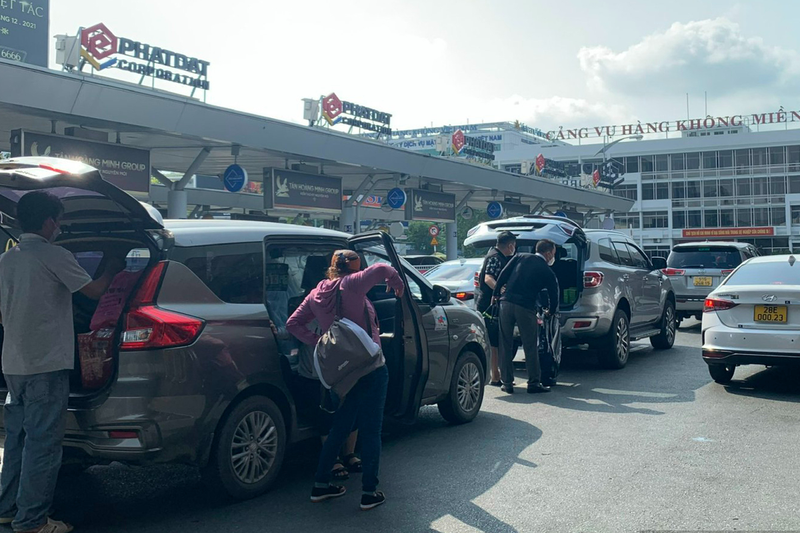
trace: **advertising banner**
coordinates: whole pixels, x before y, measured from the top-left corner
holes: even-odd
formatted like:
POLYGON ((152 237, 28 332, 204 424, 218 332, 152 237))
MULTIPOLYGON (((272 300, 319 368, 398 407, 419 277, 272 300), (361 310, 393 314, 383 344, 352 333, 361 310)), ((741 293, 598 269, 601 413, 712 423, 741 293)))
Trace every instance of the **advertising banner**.
POLYGON ((44 67, 48 67, 49 33, 49 0, 24 1, 20 0, 0 0, 0 58, 44 67))
POLYGON ((774 227, 738 227, 736 228, 714 228, 692 229, 682 229, 682 236, 685 238, 693 238, 750 237, 772 236, 775 234, 774 227))
POLYGON ((62 158, 79 161, 98 169, 105 180, 126 191, 137 192, 149 192, 150 176, 150 151, 117 144, 104 143, 69 137, 18 130, 13 130, 11 137, 11 147, 12 157, 27 156, 42 156, 62 158))
POLYGON ((305 210, 312 212, 324 212, 339 213, 342 209, 343 197, 341 181, 340 177, 312 174, 282 169, 266 168, 264 172, 264 181, 272 185, 265 192, 265 208, 272 209, 305 210))
POLYGON ((406 203, 406 220, 416 220, 450 222, 455 221, 455 194, 417 189, 408 190, 408 200, 406 203))

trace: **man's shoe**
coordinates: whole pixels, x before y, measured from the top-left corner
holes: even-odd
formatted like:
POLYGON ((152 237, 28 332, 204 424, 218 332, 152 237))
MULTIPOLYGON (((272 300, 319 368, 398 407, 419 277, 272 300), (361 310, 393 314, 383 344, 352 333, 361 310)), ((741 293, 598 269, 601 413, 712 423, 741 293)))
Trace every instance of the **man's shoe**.
POLYGON ((370 510, 385 503, 386 499, 385 494, 382 492, 378 491, 372 494, 366 494, 362 495, 360 507, 362 511, 370 510))
POLYGON ((531 394, 536 393, 547 393, 551 391, 550 387, 540 384, 542 383, 536 383, 538 384, 527 385, 527 392, 531 394))
POLYGON ((498 387, 502 386, 502 381, 498 380, 496 381, 490 381, 489 385, 492 386, 498 387))
POLYGON ((514 392, 514 386, 509 384, 504 384, 500 387, 502 391, 509 394, 513 394, 514 392))
POLYGON ((64 522, 58 521, 48 518, 47 522, 44 525, 37 529, 24 531, 15 533, 69 533, 73 531, 73 526, 64 522))
POLYGON ((311 502, 318 503, 326 500, 343 496, 346 492, 346 487, 330 484, 326 487, 320 488, 315 487, 312 489, 311 502))

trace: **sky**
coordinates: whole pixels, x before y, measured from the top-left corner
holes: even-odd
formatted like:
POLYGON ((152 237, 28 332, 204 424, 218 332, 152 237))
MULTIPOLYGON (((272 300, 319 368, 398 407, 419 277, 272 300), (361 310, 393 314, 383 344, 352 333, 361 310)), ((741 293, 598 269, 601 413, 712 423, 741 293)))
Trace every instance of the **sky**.
MULTIPOLYGON (((78 28, 103 22, 114 34, 210 61, 207 103, 282 120, 303 123, 302 98, 316 98, 334 92, 342 99, 392 114, 392 129, 412 129, 426 126, 514 120, 547 131, 565 127, 586 127, 687 118, 687 92, 690 118, 799 109, 797 90, 800 85, 800 35, 795 28, 800 16, 800 2, 700 0, 685 1, 563 0, 559 2, 532 0, 397 0, 393 1, 227 0, 51 0, 50 34, 75 34, 78 28)), ((138 81, 138 76, 122 76, 129 81, 138 81)))

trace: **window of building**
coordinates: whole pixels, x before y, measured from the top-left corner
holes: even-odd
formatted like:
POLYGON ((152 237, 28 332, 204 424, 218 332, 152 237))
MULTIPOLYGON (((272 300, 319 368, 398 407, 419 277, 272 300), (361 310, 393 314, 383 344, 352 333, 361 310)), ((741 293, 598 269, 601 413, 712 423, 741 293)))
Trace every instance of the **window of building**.
POLYGON ((716 198, 718 195, 718 180, 706 180, 703 182, 704 196, 706 198, 716 198))
POLYGON ((651 182, 649 183, 642 183, 642 200, 651 200, 655 199, 655 184, 651 182))
POLYGON ((640 229, 640 221, 638 213, 625 213, 623 214, 615 214, 613 218, 615 225, 615 229, 625 230, 626 229, 640 229))
POLYGON ((734 227, 734 209, 720 209, 720 222, 719 227, 734 227))
POLYGON ((733 168, 733 150, 724 150, 718 152, 718 167, 722 169, 733 168))
POLYGON ((769 226, 769 208, 753 208, 753 226, 769 226))
POLYGON ((686 170, 696 170, 700 169, 700 153, 686 153, 686 170))
POLYGON ((230 244, 211 246, 185 247, 174 247, 171 259, 182 263, 192 271, 218 297, 226 303, 249 304, 264 303, 264 274, 262 245, 258 243, 250 244, 230 244))
POLYGON ((710 152, 703 152, 703 169, 717 169, 717 151, 712 151, 710 152))
POLYGON ((769 148, 769 159, 771 165, 781 165, 785 164, 785 150, 783 146, 778 147, 773 147, 769 148))
POLYGON ((669 182, 656 182, 656 199, 669 199, 669 182))
POLYGON ((704 213, 704 227, 709 228, 714 228, 719 227, 719 215, 718 210, 714 209, 707 209, 704 213))
POLYGON ((678 154, 671 154, 670 157, 671 171, 681 170, 685 170, 684 153, 678 154))
POLYGON ((655 172, 667 172, 669 169, 669 160, 667 155, 656 155, 655 158, 655 172))
POLYGON ((639 172, 639 157, 625 157, 626 171, 628 173, 632 173, 639 172))
POLYGON ((788 171, 793 172, 800 171, 800 146, 787 146, 787 157, 788 171))
POLYGON ((734 196, 733 189, 733 179, 721 179, 719 182, 719 197, 730 197, 734 196))
POLYGON ((737 208, 736 211, 736 227, 747 227, 752 226, 752 208, 737 208))
POLYGON ((703 219, 701 210, 689 210, 687 213, 687 228, 701 228, 703 219))
POLYGON ((800 206, 791 206, 791 221, 792 225, 800 225, 800 206))
POLYGON ((741 149, 735 151, 735 157, 736 175, 750 174, 750 149, 741 149))
POLYGON ((686 182, 672 182, 672 198, 677 199, 686 198, 686 182))
POLYGON ((640 159, 641 168, 641 172, 652 172, 654 169, 653 156, 642 156, 640 159))
POLYGON ((700 181, 686 181, 686 198, 700 198, 701 194, 700 181))
POLYGON ((672 216, 672 220, 673 224, 672 225, 673 229, 681 229, 686 228, 686 212, 684 211, 673 210, 672 216))
POLYGON ((800 176, 789 176, 789 192, 794 194, 800 193, 800 176))
POLYGON ((769 195, 768 179, 765 177, 757 177, 752 179, 752 196, 765 196, 769 195))
POLYGON ((671 247, 667 245, 657 245, 653 246, 645 246, 644 250, 650 258, 660 257, 666 259, 669 255, 671 251, 671 247))
POLYGON ((782 206, 770 208, 771 226, 786 226, 786 217, 785 208, 782 206))
POLYGON ((656 211, 654 212, 647 212, 643 213, 643 228, 647 229, 650 228, 665 228, 669 227, 668 211, 656 211))
POLYGON ((737 178, 736 181, 736 195, 740 197, 748 197, 752 195, 751 178, 737 178))
POLYGON ((786 180, 785 176, 772 176, 769 178, 770 190, 770 194, 775 195, 781 195, 786 194, 786 180))
POLYGON ((622 185, 617 187, 613 190, 613 194, 616 196, 627 198, 635 201, 638 200, 638 191, 636 185, 622 185))
POLYGON ((767 165, 767 148, 753 148, 751 151, 752 166, 756 167, 761 166, 767 165))

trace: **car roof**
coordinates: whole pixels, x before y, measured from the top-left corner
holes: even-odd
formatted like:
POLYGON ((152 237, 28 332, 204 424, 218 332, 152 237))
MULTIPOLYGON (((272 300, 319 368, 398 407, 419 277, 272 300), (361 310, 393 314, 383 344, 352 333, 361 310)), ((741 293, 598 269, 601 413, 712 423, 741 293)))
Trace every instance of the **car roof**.
POLYGON ((745 249, 754 245, 747 243, 728 241, 704 241, 702 242, 682 243, 674 246, 673 249, 680 248, 706 247, 711 246, 727 246, 739 249, 745 249))
POLYGON ((164 221, 164 226, 172 232, 177 246, 194 246, 256 242, 262 242, 266 236, 292 236, 334 238, 344 240, 352 236, 348 234, 333 230, 288 224, 271 222, 227 220, 191 219, 181 220, 169 219, 164 221))
POLYGON ((789 261, 790 257, 797 257, 792 254, 782 254, 778 255, 762 256, 757 256, 748 260, 746 264, 765 263, 778 263, 785 262, 789 261))
POLYGON ((496 243, 497 234, 503 231, 509 231, 517 235, 517 241, 537 241, 543 238, 552 239, 557 245, 561 245, 574 236, 584 240, 584 233, 580 225, 569 219, 561 217, 533 215, 527 215, 483 222, 470 229, 464 242, 465 245, 490 246, 496 243))
POLYGON ((461 264, 482 264, 485 258, 458 258, 460 259, 451 260, 443 262, 439 267, 443 266, 461 264))

